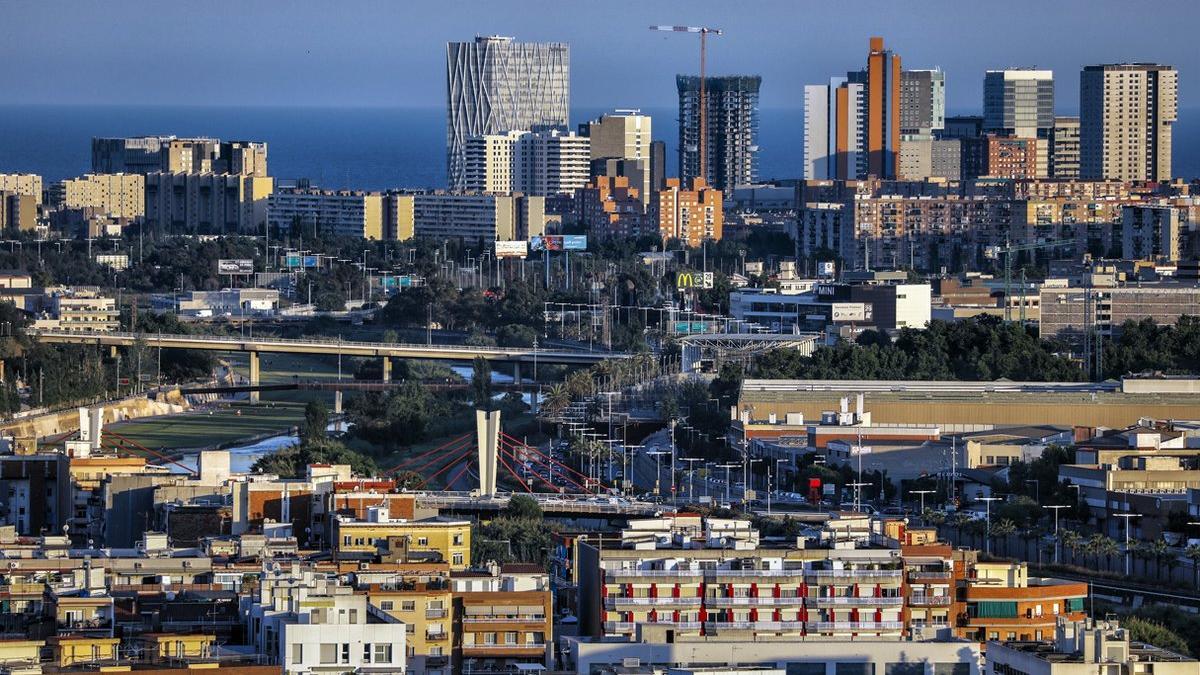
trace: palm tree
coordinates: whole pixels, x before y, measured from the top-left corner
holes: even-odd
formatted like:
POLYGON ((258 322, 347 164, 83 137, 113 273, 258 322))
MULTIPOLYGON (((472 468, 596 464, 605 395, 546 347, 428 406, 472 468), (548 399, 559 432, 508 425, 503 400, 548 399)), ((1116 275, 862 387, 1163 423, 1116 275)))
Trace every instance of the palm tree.
POLYGON ((1017 530, 1016 525, 1011 519, 1003 518, 998 520, 991 525, 991 534, 994 539, 999 539, 1004 545, 1003 547, 1007 555, 1008 549, 1009 537, 1017 530))
MULTIPOLYGON (((1154 559, 1156 567, 1156 578, 1161 579, 1164 565, 1174 557, 1174 555, 1169 545, 1163 539, 1159 538, 1148 544, 1147 549, 1149 556, 1154 559)), ((1168 567, 1168 581, 1170 574, 1170 570, 1168 567)))
POLYGON ((548 388, 543 398, 542 407, 543 416, 551 418, 556 417, 571 403, 571 396, 564 383, 556 383, 548 388))
POLYGON ((1098 533, 1091 536, 1087 541, 1087 550, 1095 557, 1096 569, 1100 569, 1099 561, 1102 555, 1105 560, 1105 570, 1111 569, 1112 556, 1120 552, 1120 547, 1114 539, 1098 533))
POLYGON ((938 528, 947 522, 947 515, 942 511, 935 510, 927 507, 921 514, 922 523, 930 524, 937 528, 938 528))
POLYGON ((1182 554, 1191 562, 1193 574, 1193 583, 1194 587, 1200 588, 1200 545, 1193 544, 1186 547, 1182 554))
POLYGON ((1074 565, 1079 551, 1086 545, 1082 536, 1077 530, 1070 529, 1062 532, 1060 538, 1060 545, 1070 550, 1071 554, 1071 561, 1074 565))
POLYGON ((1144 542, 1138 541, 1133 543, 1129 547, 1128 554, 1132 555, 1134 559, 1142 561, 1142 566, 1143 574, 1148 577, 1149 575, 1147 571, 1148 563, 1154 556, 1150 542, 1144 542))

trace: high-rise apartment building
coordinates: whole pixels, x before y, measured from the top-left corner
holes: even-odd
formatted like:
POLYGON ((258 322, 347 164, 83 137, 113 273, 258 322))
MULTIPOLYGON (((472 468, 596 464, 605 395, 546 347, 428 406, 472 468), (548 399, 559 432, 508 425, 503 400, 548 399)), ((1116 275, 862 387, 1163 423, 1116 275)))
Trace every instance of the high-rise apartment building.
POLYGON ((600 175, 593 178, 586 187, 576 192, 575 201, 575 215, 578 223, 594 236, 621 239, 631 239, 651 233, 651 219, 646 216, 645 200, 641 198, 638 188, 631 185, 630 178, 623 176, 600 175))
POLYGON ((809 85, 805 87, 804 120, 804 178, 809 179, 839 179, 844 180, 865 178, 867 170, 867 156, 865 151, 866 115, 863 84, 840 77, 833 77, 828 85, 809 85))
POLYGON ((590 139, 590 156, 592 161, 613 159, 633 161, 639 165, 641 179, 635 186, 641 195, 648 195, 651 191, 651 179, 652 121, 650 116, 641 114, 639 110, 618 110, 611 114, 606 114, 597 119, 587 123, 587 135, 590 139))
POLYGON ((1171 66, 1139 63, 1086 66, 1080 75, 1080 176, 1085 179, 1112 179, 1130 181, 1168 181, 1171 177, 1172 126, 1177 117, 1177 71, 1171 66))
POLYGON ((1038 138, 1014 137, 990 135, 986 137, 986 173, 988 177, 1024 180, 1037 178, 1039 158, 1043 153, 1039 153, 1038 148, 1041 143, 1038 138))
POLYGON ((414 236, 441 239, 470 239, 486 242, 505 240, 526 239, 531 236, 545 234, 545 197, 495 194, 458 194, 438 192, 412 195, 412 231, 414 236))
MULTIPOLYGON (((712 77, 705 78, 706 158, 707 177, 703 181, 719 190, 729 190, 738 185, 753 184, 757 178, 759 95, 762 77, 745 75, 712 77)), ((679 99, 679 171, 685 182, 700 175, 699 137, 700 133, 700 78, 695 76, 678 75, 676 80, 679 99)))
POLYGON ((266 142, 236 141, 224 142, 214 138, 178 138, 174 136, 147 136, 124 138, 92 138, 92 174, 106 174, 193 173, 231 174, 260 177, 267 177, 267 146, 266 142))
POLYGON ((894 178, 897 172, 901 123, 900 118, 901 96, 901 57, 885 47, 883 37, 870 37, 870 48, 867 61, 866 78, 866 109, 867 115, 866 136, 867 174, 883 178, 894 178))
POLYGON ((529 130, 539 126, 567 127, 569 111, 569 46, 564 43, 518 43, 510 37, 489 36, 476 38, 473 42, 452 42, 447 44, 447 177, 450 190, 463 190, 465 183, 465 153, 468 139, 479 136, 529 130))
POLYGON ((572 193, 586 184, 590 176, 590 141, 588 137, 553 129, 530 131, 511 131, 505 134, 495 134, 473 137, 467 140, 464 163, 466 173, 461 192, 520 193, 542 196, 572 193))
POLYGON ((722 192, 707 185, 703 179, 695 178, 690 181, 690 187, 685 187, 680 178, 668 178, 665 189, 659 192, 656 207, 659 234, 664 239, 679 239, 694 247, 706 240, 721 240, 723 225, 722 192))
POLYGON ((902 70, 901 75, 900 102, 900 132, 903 137, 926 139, 945 127, 945 75, 939 68, 931 70, 902 70))
POLYGON ((1050 142, 1050 177, 1057 179, 1078 179, 1080 175, 1080 117, 1055 117, 1050 142))
POLYGON ((1051 137, 1054 125, 1054 85, 1053 72, 1048 70, 1011 69, 986 71, 984 82, 984 108, 983 131, 1001 136, 1041 139, 1037 167, 1038 177, 1049 177, 1049 145, 1046 141, 1051 137))
POLYGON ((273 178, 220 173, 171 173, 159 172, 145 175, 145 219, 146 225, 166 231, 208 234, 245 233, 261 232, 267 221, 267 200, 273 189, 273 178))
POLYGON ((93 209, 96 213, 117 218, 139 219, 145 215, 145 177, 140 174, 87 174, 82 177, 61 181, 61 206, 66 209, 93 209))
POLYGON ((1149 260, 1169 262, 1177 262, 1185 255, 1189 208, 1181 209, 1169 204, 1125 205, 1122 211, 1122 258, 1129 260, 1149 260))

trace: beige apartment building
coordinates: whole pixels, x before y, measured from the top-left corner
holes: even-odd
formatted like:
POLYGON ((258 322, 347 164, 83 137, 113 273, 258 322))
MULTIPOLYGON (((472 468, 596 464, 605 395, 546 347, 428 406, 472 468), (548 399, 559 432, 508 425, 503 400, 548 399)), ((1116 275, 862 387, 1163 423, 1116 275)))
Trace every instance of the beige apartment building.
POLYGON ((0 226, 7 230, 28 231, 36 229, 37 225, 37 214, 38 198, 28 194, 22 194, 0 190, 0 226))
POLYGON ((415 236, 439 238, 463 238, 487 241, 524 239, 545 233, 545 197, 536 196, 491 194, 460 194, 437 192, 414 195, 413 200, 413 231, 415 236))
POLYGON ((1086 179, 1112 179, 1128 181, 1169 181, 1171 176, 1172 127, 1177 118, 1177 97, 1178 73, 1173 67, 1159 64, 1126 63, 1088 66, 1082 70, 1080 82, 1080 176, 1086 179))
POLYGON ((679 239, 694 247, 700 246, 704 240, 718 241, 722 238, 723 222, 722 193, 708 185, 704 178, 693 178, 690 185, 685 187, 679 178, 667 178, 666 188, 658 193, 656 214, 659 234, 664 239, 679 239))
POLYGON ((0 192, 4 192, 33 197, 36 205, 42 205, 43 181, 41 175, 31 174, 0 174, 0 192))
POLYGON ((138 174, 87 174, 78 178, 64 180, 61 185, 62 207, 68 209, 93 209, 100 214, 117 218, 139 219, 145 215, 145 176, 138 174))
POLYGON ((260 231, 266 226, 268 199, 273 189, 273 178, 231 174, 193 173, 160 173, 147 174, 145 188, 145 219, 147 224, 161 230, 211 234, 260 231))
POLYGON ((337 191, 298 188, 275 191, 269 196, 267 211, 269 225, 285 233, 297 228, 302 232, 316 230, 322 233, 376 240, 382 239, 384 235, 384 196, 380 193, 344 190, 337 191))
POLYGON ((652 120, 650 116, 641 114, 639 110, 618 110, 611 114, 606 114, 588 123, 588 134, 591 140, 590 157, 592 161, 611 159, 635 161, 640 171, 640 178, 632 187, 636 188, 645 201, 652 191, 650 170, 652 135, 652 120))

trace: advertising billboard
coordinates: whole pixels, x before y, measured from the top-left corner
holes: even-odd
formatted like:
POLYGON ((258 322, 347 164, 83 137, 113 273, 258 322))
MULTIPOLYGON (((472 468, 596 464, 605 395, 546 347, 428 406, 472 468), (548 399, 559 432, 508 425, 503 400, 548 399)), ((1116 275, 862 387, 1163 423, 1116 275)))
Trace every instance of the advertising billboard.
POLYGON ((254 273, 254 267, 253 260, 249 259, 219 259, 217 263, 217 273, 223 275, 250 275, 254 273))
POLYGON ((319 267, 319 256, 313 255, 302 255, 294 253, 288 253, 285 258, 285 266, 291 268, 299 267, 304 268, 315 268, 319 267))
POLYGON ((835 263, 831 261, 827 261, 825 262, 819 262, 817 267, 818 275, 824 277, 832 277, 835 273, 835 263))
POLYGON ((587 249, 587 235, 546 235, 529 237, 529 249, 533 251, 581 251, 587 249))
POLYGON ((497 258, 507 258, 511 257, 524 258, 527 256, 529 248, 529 242, 521 240, 515 241, 498 241, 494 242, 494 253, 497 258))
POLYGON ((677 276, 677 289, 682 290, 707 289, 713 288, 714 280, 714 273, 710 272, 700 272, 682 271, 677 276))

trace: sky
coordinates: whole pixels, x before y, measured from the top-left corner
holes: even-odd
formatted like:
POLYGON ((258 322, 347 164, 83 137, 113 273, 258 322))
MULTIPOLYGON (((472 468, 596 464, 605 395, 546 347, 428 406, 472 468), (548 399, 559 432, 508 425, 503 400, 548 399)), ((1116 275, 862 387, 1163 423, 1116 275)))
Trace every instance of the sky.
POLYGON ((714 74, 760 74, 762 107, 801 108, 803 86, 864 66, 869 35, 881 35, 909 68, 941 67, 946 73, 948 110, 961 114, 979 110, 984 70, 1032 66, 1055 70, 1058 113, 1077 111, 1079 70, 1086 64, 1124 61, 1164 62, 1180 69, 1180 107, 1200 107, 1200 86, 1191 75, 1200 71, 1200 49, 1195 41, 1200 5, 1196 0, 1011 0, 1007 2, 940 0, 875 2, 787 0, 615 0, 441 1, 297 0, 258 1, 0 0, 0 64, 5 64, 0 103, 365 107, 432 107, 445 105, 445 43, 491 34, 509 35, 523 41, 565 41, 571 45, 572 108, 658 108, 675 106, 674 74, 697 70, 697 36, 650 32, 651 24, 708 25, 725 31, 709 41, 709 71, 714 74))

